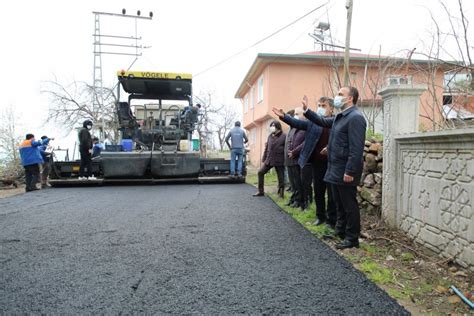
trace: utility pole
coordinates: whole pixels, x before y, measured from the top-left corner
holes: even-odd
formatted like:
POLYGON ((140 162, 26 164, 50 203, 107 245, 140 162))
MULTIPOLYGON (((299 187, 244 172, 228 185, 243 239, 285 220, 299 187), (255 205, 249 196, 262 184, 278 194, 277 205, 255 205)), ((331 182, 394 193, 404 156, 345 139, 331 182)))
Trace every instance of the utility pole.
POLYGON ((94 34, 92 35, 94 39, 93 44, 94 48, 93 52, 94 56, 93 77, 92 85, 93 89, 92 100, 93 110, 97 117, 95 119, 100 118, 101 122, 94 122, 96 126, 100 126, 99 131, 101 137, 104 138, 106 125, 105 118, 104 94, 102 70, 102 55, 122 55, 135 57, 135 62, 139 56, 142 56, 141 49, 149 48, 138 44, 143 39, 138 36, 137 20, 152 20, 153 16, 151 11, 148 16, 142 16, 139 9, 136 15, 126 14, 126 10, 122 8, 122 14, 93 11, 94 17, 94 34), (100 23, 101 17, 110 17, 131 19, 135 19, 135 36, 121 36, 117 34, 101 34, 100 23), (106 52, 102 50, 103 47, 110 47, 106 52), (109 41, 104 43, 104 39, 109 41))
POLYGON ((348 86, 349 84, 349 60, 350 42, 351 28, 352 16, 353 4, 353 0, 346 0, 347 17, 346 32, 345 48, 344 61, 344 86, 348 86))

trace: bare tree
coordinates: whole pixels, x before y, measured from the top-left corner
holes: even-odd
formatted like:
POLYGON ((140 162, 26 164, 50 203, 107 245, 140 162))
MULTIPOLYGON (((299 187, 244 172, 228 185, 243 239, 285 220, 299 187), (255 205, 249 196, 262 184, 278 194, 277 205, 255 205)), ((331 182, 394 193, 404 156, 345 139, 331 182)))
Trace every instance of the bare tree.
POLYGON ((215 141, 217 140, 220 150, 224 150, 225 146, 225 138, 239 116, 239 115, 235 108, 230 105, 214 101, 213 92, 211 91, 204 91, 194 95, 195 103, 199 103, 201 106, 200 113, 200 120, 197 126, 197 131, 199 135, 200 143, 200 151, 203 156, 208 157, 208 148, 214 148, 215 141))
POLYGON ((55 80, 45 82, 41 92, 48 95, 50 99, 49 116, 48 114, 47 122, 53 121, 57 123, 61 123, 65 128, 71 130, 79 123, 87 119, 92 120, 96 126, 101 126, 102 117, 106 123, 104 127, 100 127, 101 131, 116 137, 117 122, 116 115, 116 97, 113 90, 109 88, 97 89, 83 81, 74 81, 69 84, 62 84, 55 77, 55 80), (95 98, 96 101, 103 99, 103 109, 94 108, 92 102, 95 98))
POLYGON ((214 129, 217 135, 219 143, 220 149, 222 151, 226 145, 225 140, 228 133, 233 126, 238 117, 238 114, 234 107, 227 105, 223 105, 221 110, 215 113, 213 121, 214 129))
POLYGON ((448 7, 447 2, 440 0, 439 4, 444 11, 444 19, 449 25, 447 28, 440 25, 440 17, 433 15, 432 11, 427 9, 431 16, 432 25, 429 36, 426 36, 429 42, 423 41, 423 49, 415 53, 428 59, 429 63, 424 69, 418 68, 419 72, 428 86, 428 92, 430 96, 430 102, 422 102, 422 106, 425 110, 424 118, 431 122, 431 129, 435 130, 456 127, 455 122, 446 118, 450 111, 453 111, 455 103, 462 108, 464 104, 459 104, 461 100, 467 100, 466 98, 457 99, 457 96, 464 96, 471 95, 474 91, 474 65, 471 57, 473 48, 469 41, 468 28, 469 22, 466 17, 463 5, 462 0, 457 0, 457 10, 448 7), (442 100, 436 91, 445 90, 452 100, 451 108, 446 111, 442 100), (444 72, 448 69, 450 78, 445 78, 445 82, 439 82, 437 75, 440 71, 444 72), (466 84, 456 84, 456 77, 461 74, 466 74, 466 84))
POLYGON ((212 92, 207 91, 207 92, 196 94, 194 96, 195 100, 201 105, 200 114, 200 118, 199 122, 197 126, 197 131, 199 136, 200 152, 203 157, 208 157, 208 147, 212 146, 213 142, 213 132, 212 115, 219 111, 221 109, 213 107, 212 100, 212 92))
POLYGON ((17 177, 21 174, 21 170, 19 152, 19 147, 22 137, 19 136, 17 132, 17 124, 16 115, 14 110, 11 106, 2 111, 0 118, 0 151, 3 157, 1 162, 3 169, 2 176, 7 177, 17 177))

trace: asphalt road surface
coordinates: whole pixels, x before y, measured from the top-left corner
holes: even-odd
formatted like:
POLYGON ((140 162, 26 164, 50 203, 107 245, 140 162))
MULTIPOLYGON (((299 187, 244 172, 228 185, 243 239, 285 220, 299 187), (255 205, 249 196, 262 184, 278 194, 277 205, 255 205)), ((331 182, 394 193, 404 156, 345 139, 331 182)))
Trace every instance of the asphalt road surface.
POLYGON ((250 197, 256 189, 246 184, 212 185, 195 185, 116 186, 85 188, 59 188, 25 194, 0 200, 0 313, 154 313, 258 313, 407 314, 405 310, 340 256, 314 237, 275 205, 270 199, 250 197))

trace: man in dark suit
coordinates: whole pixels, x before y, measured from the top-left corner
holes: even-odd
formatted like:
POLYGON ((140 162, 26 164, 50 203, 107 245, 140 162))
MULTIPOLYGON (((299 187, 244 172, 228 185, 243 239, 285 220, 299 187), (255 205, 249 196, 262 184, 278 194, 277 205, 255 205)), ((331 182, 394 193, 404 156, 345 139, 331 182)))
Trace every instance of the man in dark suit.
POLYGON ((357 109, 356 105, 359 95, 358 90, 354 87, 342 87, 334 100, 334 107, 342 110, 334 117, 324 117, 308 109, 308 100, 306 95, 303 100, 303 108, 308 119, 318 125, 323 127, 332 128, 328 144, 328 167, 324 180, 332 185, 334 199, 337 210, 337 220, 335 234, 344 240, 335 246, 339 249, 359 247, 360 223, 360 209, 356 198, 357 188, 361 178, 363 167, 363 155, 367 122, 362 113, 357 109))
MULTIPOLYGON (((324 174, 325 168, 327 164, 327 159, 322 150, 327 146, 329 135, 329 129, 321 127, 306 119, 300 120, 296 120, 284 114, 281 109, 273 108, 273 112, 283 121, 292 127, 306 131, 305 135, 303 148, 299 156, 298 162, 301 168, 302 174, 306 172, 312 172, 312 177, 314 194, 316 205, 316 215, 317 219, 314 224, 319 226, 324 223, 334 227, 336 220, 336 208, 330 193, 328 199, 327 211, 325 198, 326 188, 326 184, 323 180, 321 174, 324 174)), ((331 115, 332 111, 328 110, 327 115, 331 115)), ((307 205, 302 205, 303 209, 307 208, 307 205)))

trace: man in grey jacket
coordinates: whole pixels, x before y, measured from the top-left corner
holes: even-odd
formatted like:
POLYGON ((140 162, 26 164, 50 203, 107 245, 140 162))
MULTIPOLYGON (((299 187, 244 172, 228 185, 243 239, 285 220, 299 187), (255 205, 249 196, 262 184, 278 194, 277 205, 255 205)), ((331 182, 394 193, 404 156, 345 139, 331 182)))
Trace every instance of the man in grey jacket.
POLYGON ((237 169, 237 176, 242 178, 242 169, 244 150, 245 152, 244 144, 248 142, 248 139, 244 130, 240 127, 241 123, 236 120, 234 128, 231 129, 225 139, 227 145, 231 151, 230 174, 233 178, 235 175, 235 162, 238 158, 237 169), (230 139, 231 143, 228 143, 230 139))

